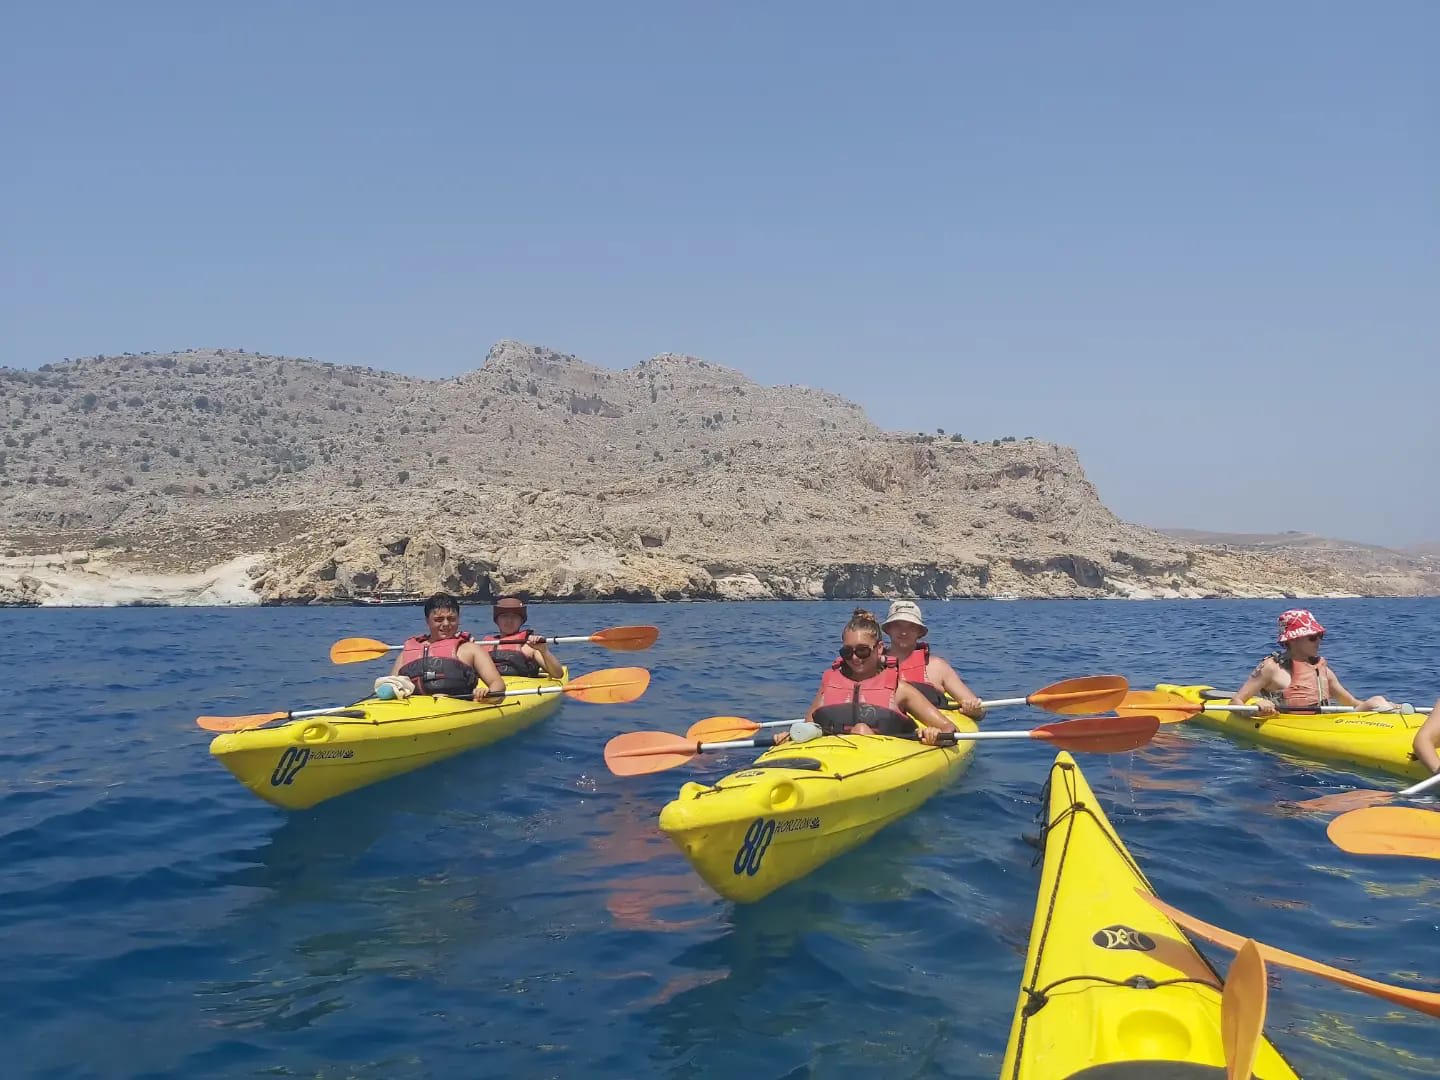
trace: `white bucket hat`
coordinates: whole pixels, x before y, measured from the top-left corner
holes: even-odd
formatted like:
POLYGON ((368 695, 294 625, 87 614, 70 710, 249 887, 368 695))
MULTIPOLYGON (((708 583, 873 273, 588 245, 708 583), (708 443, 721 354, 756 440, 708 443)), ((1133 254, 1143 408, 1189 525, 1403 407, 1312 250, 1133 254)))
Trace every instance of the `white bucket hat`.
POLYGON ((882 625, 882 629, 887 628, 892 622, 906 622, 918 626, 923 634, 929 632, 923 620, 920 609, 915 602, 907 600, 897 600, 892 603, 882 625))

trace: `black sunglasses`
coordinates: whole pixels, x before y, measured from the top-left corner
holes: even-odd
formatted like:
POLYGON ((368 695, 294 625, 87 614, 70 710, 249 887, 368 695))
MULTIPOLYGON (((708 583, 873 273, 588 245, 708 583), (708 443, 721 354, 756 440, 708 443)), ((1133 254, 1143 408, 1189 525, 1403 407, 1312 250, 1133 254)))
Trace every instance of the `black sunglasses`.
POLYGON ((840 648, 839 654, 842 659, 847 661, 854 657, 864 660, 869 659, 875 650, 872 646, 861 644, 855 646, 845 645, 840 648))

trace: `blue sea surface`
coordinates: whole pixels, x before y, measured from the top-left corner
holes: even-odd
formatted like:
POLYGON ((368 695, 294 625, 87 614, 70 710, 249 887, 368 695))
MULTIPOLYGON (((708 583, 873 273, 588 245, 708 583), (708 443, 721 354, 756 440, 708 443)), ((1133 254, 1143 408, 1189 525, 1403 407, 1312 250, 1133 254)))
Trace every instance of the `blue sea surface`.
MULTIPOLYGON (((332 667, 326 651, 342 635, 396 640, 422 629, 418 608, 0 610, 9 704, 0 751, 0 1020, 6 1076, 54 1077, 996 1077, 1004 1054, 1039 880, 1027 844, 1051 754, 1038 742, 985 744, 958 783, 867 844, 753 906, 717 899, 655 827, 657 812, 686 779, 720 776, 748 760, 740 751, 667 772, 621 780, 606 772, 601 748, 616 732, 684 728, 712 713, 781 720, 804 712, 852 603, 531 605, 538 630, 568 635, 620 624, 658 623, 662 639, 648 654, 615 654, 585 645, 560 651, 576 671, 643 662, 655 679, 640 702, 606 707, 567 702, 557 715, 513 739, 291 815, 259 802, 210 757, 194 716, 344 704, 364 694, 384 663, 332 667)), ((1141 752, 1081 761, 1117 828, 1162 897, 1214 923, 1372 977, 1435 990, 1440 962, 1440 885, 1433 861, 1352 857, 1328 844, 1324 819, 1279 805, 1355 785, 1392 788, 1397 782, 1295 761, 1176 725, 1141 752)), ((931 640, 983 697, 1020 695, 1065 677, 1118 671, 1142 689, 1162 680, 1235 686, 1267 650, 1280 602, 1065 602, 926 602, 931 640)), ((1440 1072, 1436 1021, 1283 969, 1272 968, 1269 1033, 1305 1077, 1434 1079, 1440 1072)), ((1428 705, 1440 694, 1440 600, 1334 600, 1311 605, 1328 628, 1326 654, 1350 690, 1428 705)), ((1022 726, 1048 719, 1025 709, 993 713, 986 726, 1022 726)), ((487 610, 466 608, 470 628, 486 629, 487 610)))

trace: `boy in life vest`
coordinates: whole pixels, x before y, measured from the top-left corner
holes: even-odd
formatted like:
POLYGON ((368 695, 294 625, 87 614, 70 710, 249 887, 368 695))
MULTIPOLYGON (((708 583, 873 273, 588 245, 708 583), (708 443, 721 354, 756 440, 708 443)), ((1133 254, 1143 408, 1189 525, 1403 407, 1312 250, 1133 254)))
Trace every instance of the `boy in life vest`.
POLYGON ((503 697, 506 684, 489 656, 489 650, 475 643, 469 634, 459 631, 459 602, 447 593, 438 593, 426 600, 424 612, 428 632, 406 640, 390 674, 391 678, 402 676, 414 683, 414 693, 433 695, 468 696, 478 701, 488 696, 503 697))
POLYGON ((1427 720, 1417 732, 1413 745, 1415 754, 1431 773, 1440 773, 1440 700, 1437 700, 1427 720))
POLYGON ((885 662, 879 623, 871 612, 857 608, 843 630, 840 657, 822 676, 821 685, 805 717, 828 733, 905 735, 916 731, 916 721, 920 722, 919 740, 933 746, 940 734, 956 730, 954 724, 914 687, 900 678, 899 669, 885 662))
POLYGON ((1362 702, 1347 690, 1319 653, 1325 629, 1308 610, 1294 609, 1279 615, 1277 640, 1281 647, 1280 651, 1263 659, 1232 699, 1233 703, 1243 703, 1256 696, 1257 717, 1270 717, 1288 708, 1303 710, 1325 705, 1338 704, 1354 707, 1359 711, 1374 711, 1394 709, 1394 705, 1382 696, 1375 696, 1362 702))
POLYGON ((544 676, 558 680, 563 677, 563 666, 550 652, 546 639, 524 628, 527 617, 527 609, 524 601, 514 596, 503 596, 496 599, 492 608, 492 616, 500 634, 486 634, 480 641, 496 643, 489 649, 494 664, 502 676, 537 678, 544 676))
MULTIPOLYGON (((908 600, 897 600, 891 604, 882 628, 890 640, 885 650, 887 656, 897 664, 901 678, 924 692, 928 686, 946 694, 968 716, 977 721, 984 717, 984 709, 980 700, 962 680, 947 661, 932 652, 928 644, 921 640, 929 633, 917 604, 908 600)), ((927 696, 938 705, 938 697, 927 696)))

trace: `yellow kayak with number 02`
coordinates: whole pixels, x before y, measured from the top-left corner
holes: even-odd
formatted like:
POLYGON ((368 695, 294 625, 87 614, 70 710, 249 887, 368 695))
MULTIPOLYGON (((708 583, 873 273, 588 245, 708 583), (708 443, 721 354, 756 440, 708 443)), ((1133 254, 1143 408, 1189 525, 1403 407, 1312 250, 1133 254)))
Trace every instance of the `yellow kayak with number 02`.
MULTIPOLYGON (((1426 779, 1431 775, 1413 751, 1413 739, 1428 715, 1422 712, 1283 713, 1264 719, 1245 713, 1205 710, 1186 722, 1217 730, 1236 738, 1314 761, 1356 766, 1411 780, 1426 779)), ((1161 684, 1156 689, 1202 704, 1216 695, 1210 686, 1161 684)), ((1228 703, 1228 695, 1220 694, 1218 702, 1228 703)))
MULTIPOLYGON (((274 726, 221 734, 212 740, 209 751, 256 796, 283 809, 298 810, 508 737, 544 719, 558 708, 563 694, 510 696, 496 702, 416 695, 404 700, 369 698, 346 708, 351 716, 318 716, 274 726)), ((506 677, 507 690, 559 687, 567 680, 506 677)))
MULTIPOLYGON (((786 743, 766 751, 754 763, 711 784, 687 783, 661 813, 658 823, 700 875, 719 895, 737 902, 754 902, 867 840, 885 826, 916 809, 966 768, 976 744, 964 741, 948 747, 931 747, 913 740, 877 735, 832 735, 797 744, 786 743)), ((974 722, 959 712, 946 713, 960 731, 977 731, 974 722)))
MULTIPOLYGON (((1139 897, 1136 889, 1154 890, 1117 835, 1071 755, 1061 751, 1051 768, 1043 799, 1043 861, 1038 899, 1019 996, 1001 1077, 1006 1080, 1199 1080, 1226 1076, 1221 1024, 1221 981, 1181 929, 1139 897)), ((1294 1078, 1296 1073, 1268 1040, 1262 1040, 1253 1075, 1261 1080, 1294 1078)))

